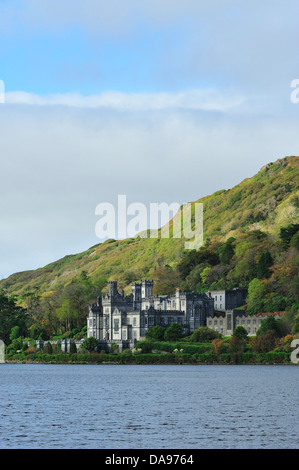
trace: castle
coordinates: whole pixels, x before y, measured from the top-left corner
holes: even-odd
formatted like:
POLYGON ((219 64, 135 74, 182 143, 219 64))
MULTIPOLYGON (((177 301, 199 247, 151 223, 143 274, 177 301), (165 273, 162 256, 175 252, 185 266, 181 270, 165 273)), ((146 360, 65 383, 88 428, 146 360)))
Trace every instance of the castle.
POLYGON ((246 310, 237 310, 246 303, 247 289, 237 288, 226 290, 210 291, 206 293, 198 292, 182 292, 178 287, 174 295, 153 295, 153 281, 144 280, 139 283, 135 282, 131 285, 132 293, 126 297, 123 290, 118 291, 116 281, 109 281, 109 294, 97 299, 97 303, 89 305, 89 313, 87 319, 87 337, 95 337, 98 341, 98 350, 110 350, 112 343, 117 344, 120 351, 126 348, 133 348, 137 342, 144 339, 146 331, 157 325, 167 327, 175 322, 182 325, 185 333, 191 333, 200 326, 206 326, 217 331, 225 336, 231 336, 236 326, 240 325, 246 328, 249 336, 255 335, 265 315, 272 315, 276 318, 280 318, 285 312, 277 312, 273 314, 260 313, 256 315, 246 316, 246 310))
POLYGON ((153 295, 153 281, 144 280, 139 283, 135 282, 131 285, 132 293, 125 297, 123 289, 118 292, 117 281, 109 281, 109 294, 97 299, 97 303, 89 306, 89 314, 87 320, 87 336, 96 338, 99 342, 99 348, 108 349, 112 342, 119 345, 120 350, 129 347, 133 347, 136 342, 144 338, 146 331, 157 325, 167 327, 176 322, 182 325, 185 332, 192 332, 197 328, 207 324, 207 317, 214 317, 214 299, 205 293, 193 292, 181 292, 179 288, 174 295, 153 295))

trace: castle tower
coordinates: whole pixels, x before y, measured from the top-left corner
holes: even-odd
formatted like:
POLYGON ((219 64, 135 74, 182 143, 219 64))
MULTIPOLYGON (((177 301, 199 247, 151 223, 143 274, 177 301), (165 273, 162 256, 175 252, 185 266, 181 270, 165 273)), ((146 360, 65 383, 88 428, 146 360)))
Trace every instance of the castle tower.
POLYGON ((89 314, 87 318, 87 337, 94 337, 97 339, 101 339, 102 331, 102 318, 101 305, 97 304, 93 304, 89 306, 89 314))
POLYGON ((111 298, 117 295, 118 291, 117 290, 117 281, 109 281, 109 295, 111 298))
POLYGON ((146 298, 154 296, 153 295, 153 287, 154 281, 145 280, 143 281, 142 282, 142 290, 141 295, 142 293, 142 298, 146 298))
POLYGON ((135 282, 131 284, 132 292, 133 296, 133 300, 136 302, 140 302, 141 300, 141 284, 135 282))

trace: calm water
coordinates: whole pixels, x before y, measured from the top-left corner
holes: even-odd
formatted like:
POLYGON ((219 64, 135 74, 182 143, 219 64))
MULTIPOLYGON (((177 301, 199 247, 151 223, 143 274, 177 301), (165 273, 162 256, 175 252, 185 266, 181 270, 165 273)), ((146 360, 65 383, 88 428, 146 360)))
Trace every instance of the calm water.
POLYGON ((157 449, 246 448, 299 448, 298 406, 299 368, 295 366, 226 366, 208 365, 182 366, 170 365, 146 366, 19 364, 0 364, 0 448, 63 449, 157 449))

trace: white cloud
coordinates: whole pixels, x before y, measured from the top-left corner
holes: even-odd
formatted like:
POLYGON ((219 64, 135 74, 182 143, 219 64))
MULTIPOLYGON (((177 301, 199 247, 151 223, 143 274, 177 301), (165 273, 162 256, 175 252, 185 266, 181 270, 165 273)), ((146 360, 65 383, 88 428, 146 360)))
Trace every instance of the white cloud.
MULTIPOLYGON (((154 110, 139 97, 142 103, 131 105, 129 110, 122 104, 115 108, 111 105, 94 107, 85 105, 83 96, 81 106, 63 106, 54 98, 47 100, 26 95, 28 104, 5 104, 0 106, 0 123, 1 135, 0 144, 1 166, 0 209, 1 224, 0 233, 0 255, 2 262, 0 272, 4 277, 14 271, 36 268, 70 253, 79 252, 100 241, 96 238, 94 230, 97 219, 95 212, 96 205, 102 202, 117 203, 117 194, 126 194, 128 203, 141 202, 147 205, 151 202, 183 203, 204 196, 222 188, 229 188, 258 171, 265 163, 284 156, 299 153, 297 121, 290 117, 266 117, 257 113, 242 113, 242 105, 235 114, 230 108, 226 111, 174 107, 163 105, 162 111, 156 103, 154 110), (41 99, 42 105, 35 105, 41 99)), ((173 104, 174 96, 166 97, 173 104)), ((127 98, 121 95, 121 103, 127 98)))
POLYGON ((239 106, 244 103, 245 99, 241 95, 228 91, 220 91, 212 89, 204 90, 191 90, 174 93, 167 92, 151 93, 125 93, 113 91, 108 91, 99 95, 87 96, 83 96, 77 93, 58 94, 45 96, 40 96, 35 94, 24 92, 8 92, 6 95, 6 104, 22 104, 40 106, 63 106, 85 108, 105 108, 123 111, 135 111, 156 110, 175 109, 206 110, 225 111, 239 106))

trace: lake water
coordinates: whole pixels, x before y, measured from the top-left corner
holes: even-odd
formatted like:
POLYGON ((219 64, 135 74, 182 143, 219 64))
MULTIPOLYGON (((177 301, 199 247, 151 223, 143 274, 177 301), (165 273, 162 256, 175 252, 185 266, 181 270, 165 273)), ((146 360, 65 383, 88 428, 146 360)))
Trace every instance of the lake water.
POLYGON ((298 404, 299 366, 251 365, 228 366, 224 365, 137 365, 65 365, 43 364, 0 364, 0 449, 23 449, 235 449, 239 448, 248 449, 299 449, 298 404))

